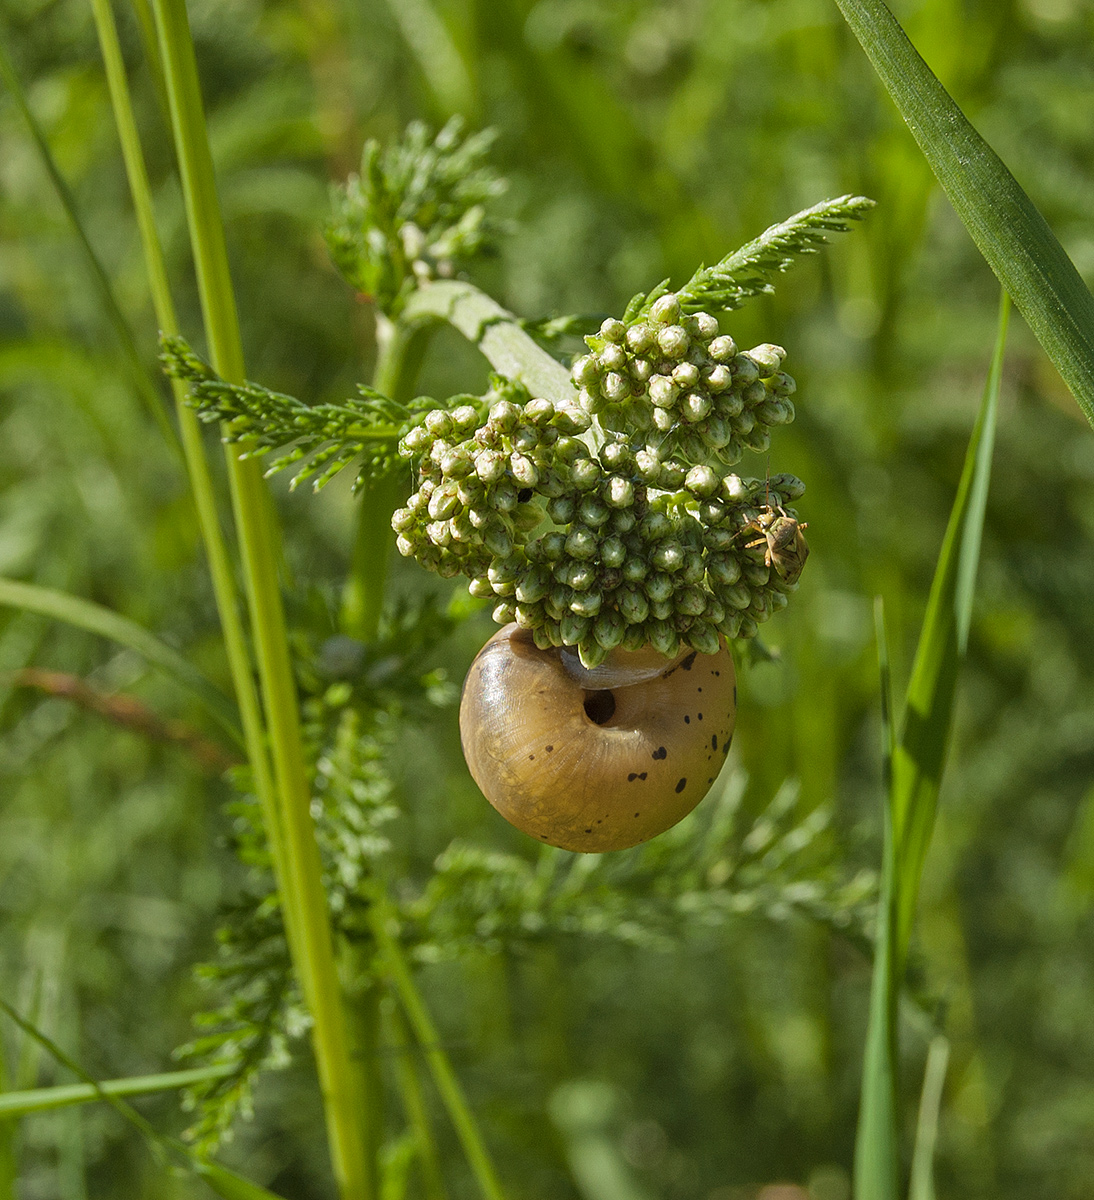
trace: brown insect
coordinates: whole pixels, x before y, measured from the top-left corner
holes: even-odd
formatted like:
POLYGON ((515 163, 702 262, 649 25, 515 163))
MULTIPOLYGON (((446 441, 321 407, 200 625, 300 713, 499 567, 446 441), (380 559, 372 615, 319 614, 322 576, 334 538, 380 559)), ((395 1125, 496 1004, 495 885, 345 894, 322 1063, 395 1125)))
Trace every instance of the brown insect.
POLYGON ((753 531, 763 536, 745 544, 746 549, 765 545, 765 565, 775 568, 776 572, 788 583, 793 583, 799 578, 809 553, 809 547, 802 531, 809 526, 788 514, 782 507, 766 505, 757 517, 742 529, 742 533, 753 531))

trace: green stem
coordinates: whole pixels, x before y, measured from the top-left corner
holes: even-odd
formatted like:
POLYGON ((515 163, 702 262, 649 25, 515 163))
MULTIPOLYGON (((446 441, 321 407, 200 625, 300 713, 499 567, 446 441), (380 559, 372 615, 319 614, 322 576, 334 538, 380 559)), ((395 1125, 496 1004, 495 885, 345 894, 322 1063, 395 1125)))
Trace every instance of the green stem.
POLYGON ((517 318, 470 283, 442 281, 420 288, 410 296, 399 319, 409 326, 445 320, 477 346, 498 373, 522 382, 534 396, 560 402, 575 403, 576 395, 567 369, 539 346, 521 327, 517 318))
POLYGON ((501 1185, 472 1112, 446 1053, 441 1046, 437 1030, 413 979, 400 945, 391 929, 392 917, 386 895, 378 886, 369 910, 370 924, 382 961, 383 968, 393 984, 430 1069, 439 1093, 459 1138, 484 1200, 505 1200, 501 1185))
POLYGON ((423 1092, 404 1014, 397 1004, 389 1000, 384 1014, 387 1018, 388 1040, 395 1054, 395 1071, 406 1117, 416 1139, 422 1171, 423 1190, 427 1200, 446 1200, 446 1194, 438 1149, 423 1092))
MULTIPOLYGON (((227 447, 226 454, 260 680, 279 800, 286 875, 282 901, 292 915, 295 963, 313 1020, 312 1037, 324 1105, 334 1171, 343 1200, 371 1200, 362 1110, 350 1057, 348 1028, 335 963, 332 936, 310 806, 311 798, 303 755, 296 694, 277 574, 277 541, 269 499, 257 464, 227 447)), ((193 47, 184 0, 155 0, 154 6, 208 344, 215 369, 228 381, 245 381, 242 346, 193 47)))
MULTIPOLYGON (((266 745, 266 735, 245 631, 239 608, 237 589, 232 565, 221 527, 213 482, 204 449, 200 421, 186 402, 187 390, 181 381, 171 380, 186 464, 207 559, 254 785, 261 806, 278 887, 282 892, 286 871, 274 781, 266 745)), ((125 68, 110 0, 91 0, 114 114, 142 245, 154 310, 161 332, 174 335, 179 329, 154 211, 150 184, 134 115, 125 68)), ((288 907, 285 916, 290 942, 295 938, 288 907)))
MULTIPOLYGON (((357 528, 350 572, 344 589, 341 624, 343 632, 362 641, 373 641, 377 635, 394 538, 390 522, 399 497, 400 482, 395 476, 367 483, 359 496, 357 528)), ((409 400, 432 331, 427 324, 411 326, 401 321, 392 322, 378 312, 376 317, 378 354, 373 387, 396 401, 409 400)))

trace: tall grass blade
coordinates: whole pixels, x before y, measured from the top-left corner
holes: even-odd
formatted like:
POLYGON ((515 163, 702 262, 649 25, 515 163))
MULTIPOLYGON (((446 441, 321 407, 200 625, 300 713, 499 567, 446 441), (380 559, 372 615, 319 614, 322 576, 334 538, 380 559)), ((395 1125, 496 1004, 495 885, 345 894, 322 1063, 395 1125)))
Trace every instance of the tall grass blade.
POLYGON ((72 625, 130 648, 193 694, 236 742, 242 745, 242 737, 234 705, 228 697, 180 654, 136 622, 91 601, 37 585, 0 578, 0 604, 39 614, 72 625))
POLYGON ((6 32, 0 24, 0 76, 13 98, 82 251, 92 283, 99 297, 101 305, 116 335, 133 383, 167 443, 176 451, 180 450, 178 438, 168 418, 158 390, 147 367, 138 352, 131 328, 118 302, 108 275, 91 242, 79 213, 72 191, 57 165, 44 133, 28 104, 20 80, 5 46, 6 32))
MULTIPOLYGON (((896 941, 897 919, 897 871, 890 797, 882 804, 883 852, 868 1023, 854 1161, 854 1194, 857 1200, 898 1200, 900 1154, 899 1147, 897 1059, 897 1011, 900 979, 896 941)), ((875 602, 875 620, 882 703, 883 741, 886 780, 890 781, 895 747, 891 714, 889 656, 882 601, 879 596, 875 602)))
POLYGON ((468 68, 441 15, 429 0, 389 0, 388 9, 407 45, 417 61, 427 85, 434 95, 439 106, 447 116, 472 114, 477 107, 475 91, 468 68))
POLYGON ((934 577, 907 694, 903 720, 893 758, 891 804, 898 865, 898 968, 903 963, 911 928, 921 872, 934 823, 938 795, 951 724, 958 671, 965 652, 986 503, 1010 306, 1005 292, 1001 297, 996 342, 987 381, 934 577))
POLYGON ((930 1042, 922 1087, 909 1189, 909 1200, 935 1200, 934 1174, 933 1169, 941 1102, 950 1053, 949 1039, 938 1034, 930 1042))
POLYGON ((977 246, 1025 318, 1089 420, 1094 426, 1094 299, 1038 209, 991 147, 983 140, 919 54, 882 0, 835 0, 977 246))
MULTIPOLYGON (((278 577, 279 546, 270 497, 254 461, 245 461, 229 446, 227 460, 258 671, 280 807, 280 830, 285 872, 279 883, 295 965, 313 1022, 312 1035, 334 1172, 343 1200, 370 1200, 374 1192, 374 1170, 368 1160, 364 1127, 368 1119, 355 1077, 312 816, 310 790, 305 766, 296 691, 278 577)), ((185 0, 154 0, 153 7, 165 74, 175 144, 207 340, 214 368, 229 382, 243 382, 245 376, 241 337, 195 54, 185 0)))
POLYGON ((233 1069, 230 1065, 213 1065, 205 1067, 146 1076, 139 1076, 103 1081, 93 1084, 83 1083, 0 1093, 0 1119, 9 1119, 60 1108, 100 1101, 106 1096, 138 1096, 184 1088, 207 1079, 230 1074, 233 1069))

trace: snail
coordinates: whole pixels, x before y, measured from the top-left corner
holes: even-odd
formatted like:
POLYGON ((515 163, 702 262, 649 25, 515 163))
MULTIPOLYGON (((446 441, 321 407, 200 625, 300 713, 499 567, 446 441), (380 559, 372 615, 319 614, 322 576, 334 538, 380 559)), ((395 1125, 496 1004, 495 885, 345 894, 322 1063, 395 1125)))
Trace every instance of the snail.
POLYGON ((510 623, 495 634, 478 653, 465 680, 460 710, 461 739, 469 770, 487 799, 507 821, 537 840, 572 851, 601 852, 634 846, 663 832, 687 815, 707 793, 729 751, 735 719, 736 691, 733 659, 725 645, 713 656, 686 649, 670 660, 651 647, 636 652, 614 651, 592 671, 582 666, 575 649, 538 649, 530 632, 510 623))

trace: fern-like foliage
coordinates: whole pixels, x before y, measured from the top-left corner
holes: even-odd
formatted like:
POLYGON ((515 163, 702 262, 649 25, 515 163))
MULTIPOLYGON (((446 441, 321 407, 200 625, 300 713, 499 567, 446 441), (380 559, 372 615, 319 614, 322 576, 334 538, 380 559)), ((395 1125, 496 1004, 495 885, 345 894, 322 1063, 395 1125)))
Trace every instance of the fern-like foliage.
POLYGON ((334 193, 334 216, 324 232, 334 264, 353 287, 376 302, 381 311, 393 316, 419 281, 453 275, 458 266, 491 248, 497 230, 488 215, 487 203, 505 189, 506 184, 484 161, 496 135, 491 130, 465 136, 462 120, 456 116, 434 138, 421 122, 411 123, 401 141, 385 148, 370 140, 364 148, 361 172, 334 193))
POLYGON ((338 404, 310 405, 252 382, 233 384, 225 381, 179 336, 161 338, 161 361, 167 374, 191 385, 190 404, 204 422, 221 422, 224 442, 249 443, 244 456, 259 456, 289 446, 266 467, 269 476, 297 463, 303 464, 292 480, 292 488, 310 478, 317 491, 353 460, 360 460, 354 488, 356 492, 366 480, 406 469, 397 453, 398 440, 415 424, 415 418, 435 406, 435 401, 424 397, 402 405, 361 384, 357 396, 338 404))
POLYGON ((671 949, 689 929, 717 927, 748 914, 777 922, 803 916, 834 928, 866 949, 877 885, 872 872, 842 879, 825 834, 831 811, 823 807, 802 818, 796 814, 797 785, 789 781, 747 829, 738 829, 745 776, 738 771, 712 803, 654 841, 626 853, 606 856, 574 856, 544 846, 536 862, 455 842, 437 861, 436 871, 418 900, 404 906, 405 933, 420 961, 448 958, 476 949, 508 949, 560 935, 600 938, 652 949, 671 949))
MULTIPOLYGON (((682 310, 688 312, 734 310, 754 296, 772 291, 771 277, 788 269, 799 256, 817 252, 827 241, 827 233, 848 231, 851 222, 862 218, 876 203, 866 197, 847 195, 835 199, 823 201, 769 228, 758 237, 712 266, 699 268, 688 282, 675 292, 682 310)), ((623 322, 630 322, 648 313, 654 302, 668 291, 669 281, 665 280, 650 292, 637 294, 627 306, 623 322)))

